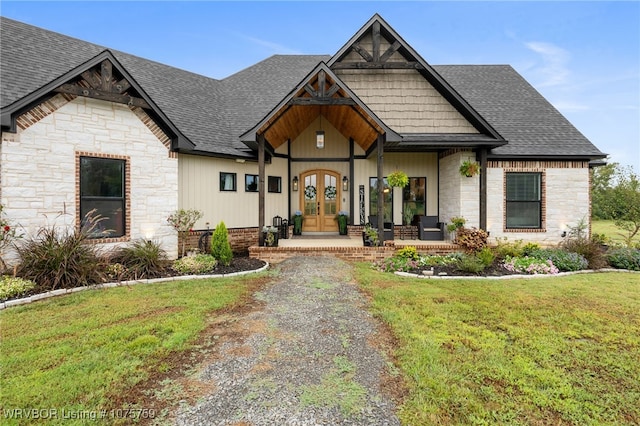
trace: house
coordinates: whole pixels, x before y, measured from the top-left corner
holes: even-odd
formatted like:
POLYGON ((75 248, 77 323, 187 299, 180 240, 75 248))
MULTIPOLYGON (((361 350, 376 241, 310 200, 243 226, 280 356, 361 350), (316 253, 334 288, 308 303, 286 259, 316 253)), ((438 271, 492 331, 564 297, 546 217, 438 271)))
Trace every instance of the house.
POLYGON ((107 247, 138 238, 156 238, 173 257, 177 256, 177 235, 165 219, 178 208, 196 208, 205 214, 195 227, 203 230, 224 220, 235 248, 258 243, 261 228, 276 216, 290 218, 298 209, 305 214, 303 232, 336 232, 335 213, 347 210, 351 226, 363 225, 372 214, 377 220, 402 225, 403 214, 436 216, 444 223, 457 216, 497 237, 556 244, 567 227, 590 216, 589 167, 606 156, 577 130, 515 70, 507 65, 431 66, 377 13, 332 56, 276 55, 222 80, 212 79, 1 17, 1 203, 7 218, 32 234, 45 224, 77 226, 92 208, 106 217, 105 232, 96 241, 107 247), (387 188, 385 176, 400 169, 411 178, 405 188, 387 188), (470 177, 462 176, 459 168, 466 162, 479 163, 481 172, 470 177))

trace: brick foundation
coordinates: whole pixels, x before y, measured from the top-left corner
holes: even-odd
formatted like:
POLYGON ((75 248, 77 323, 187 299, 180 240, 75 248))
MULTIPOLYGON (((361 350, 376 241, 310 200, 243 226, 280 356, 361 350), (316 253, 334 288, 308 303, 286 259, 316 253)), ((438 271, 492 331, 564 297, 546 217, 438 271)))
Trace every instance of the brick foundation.
MULTIPOLYGON (((258 227, 252 227, 250 228, 228 228, 228 237, 233 253, 247 253, 250 247, 258 244, 258 227)), ((207 230, 202 229, 200 230, 192 230, 187 237, 186 250, 194 250, 198 249, 198 243, 200 236, 207 230)), ((179 238, 179 246, 181 249, 182 240, 179 238)))

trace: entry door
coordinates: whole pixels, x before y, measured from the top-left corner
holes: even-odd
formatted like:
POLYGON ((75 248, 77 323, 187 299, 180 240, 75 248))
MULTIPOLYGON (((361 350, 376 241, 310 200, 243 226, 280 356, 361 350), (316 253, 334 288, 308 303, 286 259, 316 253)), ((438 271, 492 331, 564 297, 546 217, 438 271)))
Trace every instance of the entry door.
POLYGON ((339 174, 328 170, 314 170, 302 174, 302 178, 303 186, 300 192, 300 202, 303 207, 304 218, 302 232, 333 232, 338 231, 338 225, 335 217, 339 210, 340 195, 339 178, 339 174))

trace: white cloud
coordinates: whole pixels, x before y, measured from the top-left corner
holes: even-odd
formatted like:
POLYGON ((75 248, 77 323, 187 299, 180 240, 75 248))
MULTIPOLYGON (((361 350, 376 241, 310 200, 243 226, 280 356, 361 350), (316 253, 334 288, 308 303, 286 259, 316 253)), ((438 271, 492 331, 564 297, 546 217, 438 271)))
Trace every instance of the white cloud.
POLYGON ((529 42, 525 44, 527 48, 540 55, 542 60, 542 64, 533 67, 532 71, 537 74, 540 81, 535 85, 539 87, 556 86, 566 83, 570 74, 568 64, 570 57, 569 52, 551 43, 541 42, 529 42))
POLYGON ((582 104, 576 102, 568 101, 555 101, 557 102, 552 102, 553 106, 560 111, 567 112, 576 112, 589 110, 591 109, 588 105, 582 104))
POLYGON ((251 42, 256 44, 268 48, 272 53, 279 54, 301 54, 301 52, 297 50, 289 48, 285 46, 265 40, 249 36, 242 35, 242 37, 251 42))

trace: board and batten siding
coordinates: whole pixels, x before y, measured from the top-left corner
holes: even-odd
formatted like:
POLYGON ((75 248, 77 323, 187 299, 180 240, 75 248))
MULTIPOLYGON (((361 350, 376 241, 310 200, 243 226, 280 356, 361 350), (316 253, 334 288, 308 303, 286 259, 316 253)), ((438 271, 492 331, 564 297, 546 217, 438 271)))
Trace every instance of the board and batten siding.
MULTIPOLYGON (((391 172, 399 170, 404 172, 410 177, 426 177, 426 191, 427 215, 438 215, 438 159, 436 153, 385 153, 383 172, 385 177, 391 172)), ((354 165, 355 173, 355 181, 354 202, 356 210, 353 215, 355 224, 359 224, 358 197, 358 191, 359 185, 365 185, 365 222, 367 216, 377 213, 369 211, 369 179, 377 176, 376 156, 365 160, 356 160, 354 165)), ((397 187, 394 191, 394 224, 402 225, 402 190, 397 187)))
MULTIPOLYGON (((196 223, 194 229, 205 229, 207 221, 212 229, 220 222, 224 222, 227 228, 235 228, 254 227, 258 226, 258 192, 245 192, 245 174, 258 175, 258 163, 251 161, 241 163, 231 159, 227 159, 179 154, 179 207, 185 209, 197 209, 203 213, 203 218, 196 223), (237 181, 236 191, 220 191, 220 172, 235 173, 237 181)), ((287 219, 289 180, 287 173, 287 159, 273 158, 271 164, 265 164, 265 179, 269 176, 276 176, 281 177, 282 193, 269 193, 265 181, 265 224, 270 224, 273 217, 277 215, 287 219)))

